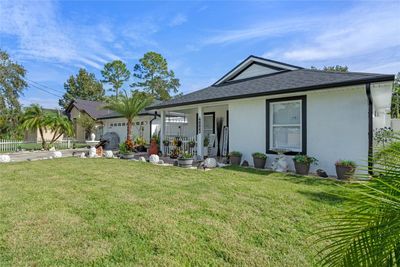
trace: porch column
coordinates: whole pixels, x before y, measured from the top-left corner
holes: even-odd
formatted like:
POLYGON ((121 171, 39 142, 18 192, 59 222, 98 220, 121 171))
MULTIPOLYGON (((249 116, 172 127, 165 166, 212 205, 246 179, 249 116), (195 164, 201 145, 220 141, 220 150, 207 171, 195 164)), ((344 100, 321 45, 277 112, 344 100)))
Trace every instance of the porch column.
POLYGON ((204 147, 203 143, 204 139, 203 134, 204 136, 204 114, 203 109, 202 107, 198 107, 198 131, 199 133, 197 135, 197 155, 200 160, 203 160, 204 156, 204 150, 203 152, 204 147))
POLYGON ((166 111, 162 110, 160 116, 161 121, 160 126, 160 149, 162 154, 166 153, 165 152, 164 150, 164 146, 163 142, 165 138, 165 112, 166 111))

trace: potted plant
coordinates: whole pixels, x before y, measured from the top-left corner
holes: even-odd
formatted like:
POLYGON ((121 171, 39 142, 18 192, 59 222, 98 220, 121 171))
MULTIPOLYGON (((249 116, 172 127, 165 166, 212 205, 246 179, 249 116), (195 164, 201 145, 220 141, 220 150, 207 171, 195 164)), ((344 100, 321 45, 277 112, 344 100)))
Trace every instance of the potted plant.
POLYGON ((237 151, 233 151, 229 153, 229 159, 231 164, 234 165, 240 165, 242 156, 242 153, 237 151))
POLYGON ((163 145, 165 146, 169 146, 170 145, 170 141, 168 140, 163 140, 163 145))
POLYGON ((171 152, 170 154, 170 158, 175 159, 177 159, 179 157, 180 151, 178 148, 174 148, 171 152))
POLYGON ((188 143, 188 146, 191 148, 195 147, 196 142, 194 140, 190 140, 188 143))
POLYGON ((335 163, 336 169, 336 171, 338 179, 343 180, 351 178, 354 174, 356 169, 356 164, 354 161, 348 160, 340 160, 335 163))
POLYGON ((193 163, 193 155, 189 153, 185 152, 178 158, 178 165, 179 167, 188 168, 192 167, 193 163))
POLYGON ((263 153, 259 152, 256 152, 252 154, 254 165, 254 167, 260 169, 264 169, 266 163, 267 155, 263 153))
POLYGON ((293 161, 295 166, 295 170, 297 174, 306 175, 310 174, 309 173, 310 165, 313 164, 317 164, 318 160, 316 158, 305 155, 298 154, 293 157, 293 161))
POLYGON ((180 137, 176 137, 173 142, 173 145, 177 147, 181 147, 182 143, 182 141, 178 138, 180 137))
POLYGON ((119 145, 119 153, 121 158, 124 159, 132 159, 134 158, 134 154, 132 151, 134 146, 132 141, 129 139, 119 145))
POLYGON ((146 152, 147 148, 146 150, 145 144, 146 146, 146 141, 143 137, 139 136, 135 139, 136 150, 139 152, 146 152))

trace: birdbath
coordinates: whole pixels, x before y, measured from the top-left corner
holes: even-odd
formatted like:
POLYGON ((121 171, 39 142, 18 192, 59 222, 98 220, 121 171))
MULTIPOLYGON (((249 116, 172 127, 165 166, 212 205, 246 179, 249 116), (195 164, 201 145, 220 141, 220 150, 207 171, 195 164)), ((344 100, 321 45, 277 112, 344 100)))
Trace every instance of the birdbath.
POLYGON ((93 158, 97 157, 96 153, 96 149, 95 147, 98 142, 98 141, 95 140, 95 136, 96 137, 94 133, 91 133, 91 140, 89 140, 85 141, 87 145, 91 146, 90 147, 89 152, 89 158, 93 158))

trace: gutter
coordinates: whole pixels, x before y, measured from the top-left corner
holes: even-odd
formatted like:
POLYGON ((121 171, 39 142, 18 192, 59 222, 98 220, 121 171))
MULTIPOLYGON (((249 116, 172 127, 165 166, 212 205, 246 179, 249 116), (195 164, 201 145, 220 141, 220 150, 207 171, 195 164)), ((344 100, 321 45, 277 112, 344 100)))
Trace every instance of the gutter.
POLYGON ((373 176, 373 169, 372 171, 373 165, 372 159, 373 155, 373 100, 371 94, 371 88, 370 83, 366 83, 366 93, 368 100, 368 173, 373 176))
POLYGON ((150 134, 149 138, 150 136, 149 140, 151 143, 152 134, 152 130, 151 132, 152 128, 152 123, 156 118, 157 120, 157 115, 158 117, 157 112, 157 110, 154 115, 153 119, 150 120, 149 125, 150 129, 149 134, 150 134))

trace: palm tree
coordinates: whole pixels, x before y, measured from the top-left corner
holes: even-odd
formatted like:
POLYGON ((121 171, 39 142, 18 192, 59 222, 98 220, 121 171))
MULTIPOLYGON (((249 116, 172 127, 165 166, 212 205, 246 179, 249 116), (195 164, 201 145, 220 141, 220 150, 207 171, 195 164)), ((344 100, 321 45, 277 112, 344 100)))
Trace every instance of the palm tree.
POLYGON ((50 142, 50 146, 51 145, 61 137, 62 135, 71 136, 75 133, 74 132, 73 126, 70 120, 65 116, 58 113, 54 115, 50 114, 47 116, 46 123, 47 127, 51 129, 53 133, 53 136, 50 142))
POLYGON ((371 181, 360 185, 355 188, 350 187, 349 195, 346 195, 348 206, 341 212, 330 217, 326 227, 320 231, 321 241, 329 243, 321 252, 323 265, 330 266, 400 266, 400 146, 399 142, 394 142, 391 146, 384 148, 387 155, 384 159, 375 158, 375 164, 373 168, 373 176, 371 181))
POLYGON ((36 104, 34 104, 26 108, 26 109, 23 115, 21 127, 25 130, 39 130, 40 135, 42 143, 42 148, 46 150, 47 146, 46 141, 44 137, 44 132, 46 128, 46 126, 48 122, 48 118, 47 114, 43 111, 42 107, 36 104))
POLYGON ((146 107, 152 102, 152 98, 146 94, 142 92, 135 91, 129 96, 125 91, 125 94, 120 94, 118 98, 113 99, 109 100, 111 101, 102 108, 108 109, 116 112, 127 119, 127 136, 126 140, 131 142, 132 138, 131 134, 132 130, 132 123, 135 117, 146 107))

